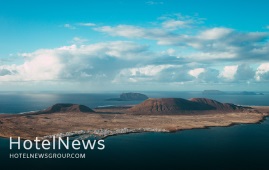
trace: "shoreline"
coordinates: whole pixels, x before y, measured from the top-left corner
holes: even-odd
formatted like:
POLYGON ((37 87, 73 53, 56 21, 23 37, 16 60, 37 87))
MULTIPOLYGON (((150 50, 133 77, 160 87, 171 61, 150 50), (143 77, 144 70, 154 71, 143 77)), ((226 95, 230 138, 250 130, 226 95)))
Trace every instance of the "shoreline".
MULTIPOLYGON (((231 123, 230 125, 224 126, 207 126, 199 128, 183 129, 168 131, 170 130, 161 129, 157 131, 153 131, 141 130, 143 131, 137 130, 136 132, 136 129, 129 131, 131 132, 121 133, 117 133, 109 135, 103 136, 98 136, 102 139, 103 139, 114 136, 125 135, 135 133, 175 133, 183 131, 192 130, 204 129, 208 129, 217 127, 221 127, 225 128, 226 127, 230 127, 240 125, 257 124, 262 124, 262 122, 266 121, 266 120, 269 116, 269 114, 265 116, 260 120, 256 122, 252 123, 231 123)), ((79 135, 77 135, 78 138, 81 135, 87 135, 91 136, 94 134, 88 134, 87 132, 79 135)), ((54 135, 50 135, 50 137, 48 138, 46 138, 48 136, 41 137, 41 139, 45 137, 46 140, 47 139, 51 139, 55 134, 54 135)), ((71 135, 72 136, 64 136, 67 137, 77 137, 75 136, 71 135)), ((127 127, 126 129, 128 129, 127 127)), ((106 130, 108 130, 107 128, 106 130)), ((68 133, 67 131, 66 133, 68 133)))
MULTIPOLYGON (((133 129, 129 128, 113 129, 115 130, 107 129, 86 130, 73 131, 69 132, 64 132, 43 136, 37 136, 39 140, 49 140, 53 138, 53 136, 56 136, 56 139, 60 137, 64 138, 69 137, 75 137, 75 139, 77 139, 82 140, 94 136, 92 137, 103 139, 114 136, 124 135, 128 134, 137 133, 175 133, 188 130, 208 129, 218 127, 224 127, 222 128, 229 127, 239 125, 257 124, 261 124, 268 119, 269 115, 269 113, 259 113, 264 115, 263 116, 263 117, 255 122, 249 122, 241 123, 233 122, 227 125, 222 125, 208 126, 192 128, 180 129, 171 130, 154 128, 156 129, 150 128, 139 128, 133 129), (105 134, 101 132, 106 131, 110 134, 105 134), (85 135, 88 137, 83 137, 85 135)), ((7 137, 0 135, 0 138, 9 140, 9 137, 7 137)), ((21 137, 21 140, 25 140, 30 139, 21 137)))
POLYGON ((254 109, 248 112, 229 112, 225 113, 219 112, 201 112, 201 114, 193 114, 185 115, 187 114, 169 115, 138 115, 109 113, 111 114, 104 113, 100 114, 96 113, 68 112, 61 112, 46 114, 22 114, 7 116, 0 116, 0 137, 6 138, 13 137, 21 137, 21 139, 33 139, 37 137, 44 140, 52 138, 52 136, 61 137, 71 137, 75 136, 79 138, 82 138, 86 136, 96 136, 102 138, 106 138, 112 136, 132 133, 155 132, 160 132, 171 133, 185 130, 200 129, 207 129, 213 127, 229 127, 234 125, 247 124, 255 124, 263 122, 269 115, 269 106, 255 106, 254 109))
POLYGON ((83 135, 87 135, 89 137, 94 136, 95 138, 98 137, 102 139, 113 136, 129 134, 134 133, 143 133, 147 132, 162 133, 169 133, 169 131, 164 129, 160 129, 142 128, 133 129, 127 128, 124 128, 120 129, 113 130, 107 129, 101 129, 85 131, 81 130, 81 131, 72 132, 68 132, 56 134, 48 135, 49 136, 38 137, 38 139, 43 140, 47 139, 49 140, 53 138, 54 135, 56 138, 60 137, 64 138, 69 137, 77 137, 79 138, 83 136, 83 135), (106 131, 110 134, 105 134, 99 131, 106 131))

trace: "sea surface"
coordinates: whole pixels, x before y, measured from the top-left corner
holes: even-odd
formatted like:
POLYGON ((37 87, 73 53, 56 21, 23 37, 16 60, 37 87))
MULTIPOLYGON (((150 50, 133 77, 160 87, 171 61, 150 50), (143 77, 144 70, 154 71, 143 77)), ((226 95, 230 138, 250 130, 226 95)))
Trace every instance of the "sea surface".
MULTIPOLYGON (((144 133, 128 134, 109 137, 105 139, 105 149, 101 151, 96 149, 94 150, 81 150, 77 151, 73 150, 57 150, 39 151, 34 149, 29 151, 21 150, 9 150, 9 139, 0 138, 0 169, 85 169, 108 169, 112 170, 123 169, 135 169, 139 170, 148 169, 161 169, 165 170, 174 169, 215 169, 269 169, 269 119, 267 118, 261 124, 245 124, 228 127, 215 127, 207 129, 203 129, 187 130, 174 133, 144 133), (38 152, 45 153, 86 153, 86 159, 10 159, 8 154, 17 152, 32 153, 38 152)), ((92 108, 107 105, 131 105, 139 103, 139 101, 130 101, 126 102, 120 101, 106 101, 106 99, 118 97, 120 93, 93 94, 41 93, 28 93, 2 92, 0 95, 0 113, 17 114, 19 113, 44 109, 56 103, 72 103, 83 104, 92 108)), ((210 95, 206 96, 199 92, 142 92, 150 97, 179 97, 187 99, 194 97, 205 97, 217 100, 223 102, 227 102, 242 105, 262 105, 269 106, 269 93, 264 93, 264 95, 210 95)))

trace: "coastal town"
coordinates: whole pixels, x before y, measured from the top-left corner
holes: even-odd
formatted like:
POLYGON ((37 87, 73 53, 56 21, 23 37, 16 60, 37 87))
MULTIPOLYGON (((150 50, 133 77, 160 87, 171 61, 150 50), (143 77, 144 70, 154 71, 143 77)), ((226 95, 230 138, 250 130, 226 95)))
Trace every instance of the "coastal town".
MULTIPOLYGON (((120 129, 111 130, 109 129, 105 129, 87 130, 82 130, 69 132, 63 133, 59 133, 51 135, 43 136, 44 137, 39 137, 39 140, 52 139, 55 135, 55 138, 59 138, 59 137, 63 138, 68 137, 83 137, 83 135, 87 135, 85 136, 90 137, 104 138, 110 136, 122 134, 134 133, 149 132, 169 132, 168 130, 155 128, 139 128, 135 129, 127 128, 122 128, 120 129)), ((79 138, 82 139, 84 138, 79 138)))

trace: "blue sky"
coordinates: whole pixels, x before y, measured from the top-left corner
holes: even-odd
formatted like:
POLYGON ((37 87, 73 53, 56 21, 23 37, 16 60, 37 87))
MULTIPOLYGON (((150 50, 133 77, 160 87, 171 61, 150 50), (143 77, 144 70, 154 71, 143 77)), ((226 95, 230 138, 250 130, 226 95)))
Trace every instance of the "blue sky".
POLYGON ((269 33, 269 2, 265 0, 248 1, 217 0, 159 0, 155 1, 145 0, 139 0, 135 1, 127 0, 100 1, 96 0, 86 1, 54 1, 50 0, 28 1, 10 1, 0 1, 0 89, 9 91, 28 90, 98 91, 143 90, 202 90, 207 89, 268 91, 269 71, 269 45, 268 41, 269 33))

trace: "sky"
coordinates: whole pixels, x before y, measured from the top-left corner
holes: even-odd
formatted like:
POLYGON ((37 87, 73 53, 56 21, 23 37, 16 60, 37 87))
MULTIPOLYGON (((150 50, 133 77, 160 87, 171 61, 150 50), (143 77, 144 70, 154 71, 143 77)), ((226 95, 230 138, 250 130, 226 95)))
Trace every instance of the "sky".
POLYGON ((86 1, 80 0, 73 1, 51 0, 0 0, 0 91, 64 91, 77 92, 129 91, 198 91, 212 89, 228 91, 269 91, 269 18, 269 1, 265 0, 145 0, 90 0, 86 1))

